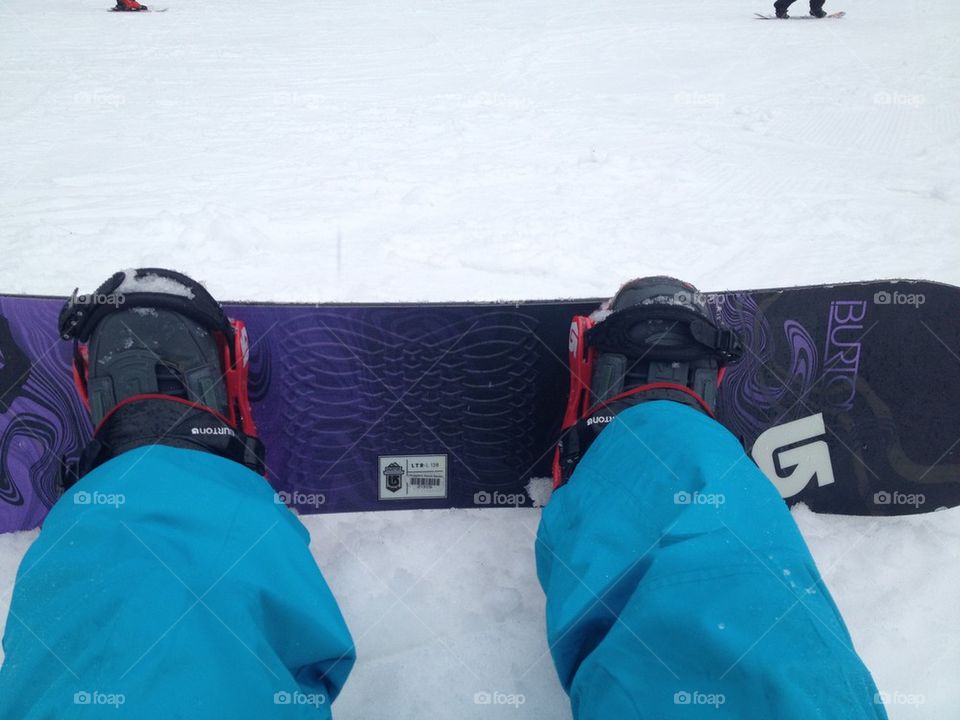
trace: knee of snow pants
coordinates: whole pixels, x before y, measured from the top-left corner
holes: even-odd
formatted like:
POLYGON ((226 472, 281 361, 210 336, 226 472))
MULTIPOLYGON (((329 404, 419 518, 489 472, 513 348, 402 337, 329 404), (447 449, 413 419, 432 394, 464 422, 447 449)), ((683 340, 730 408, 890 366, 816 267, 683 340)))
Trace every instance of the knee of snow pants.
POLYGON ((783 500, 729 432, 709 417, 676 403, 655 400, 624 411, 598 437, 567 484, 556 491, 542 514, 536 549, 538 576, 546 594, 548 640, 561 682, 569 694, 577 720, 697 718, 804 720, 875 720, 887 718, 871 676, 854 649, 848 631, 783 500))
POLYGON ((44 718, 216 718, 243 719, 330 717, 330 705, 345 682, 355 659, 353 642, 335 600, 309 552, 309 532, 284 505, 278 503, 266 480, 239 464, 199 451, 153 446, 125 453, 88 474, 56 503, 19 567, 3 641, 5 657, 0 674, 0 717, 4 720, 44 718))

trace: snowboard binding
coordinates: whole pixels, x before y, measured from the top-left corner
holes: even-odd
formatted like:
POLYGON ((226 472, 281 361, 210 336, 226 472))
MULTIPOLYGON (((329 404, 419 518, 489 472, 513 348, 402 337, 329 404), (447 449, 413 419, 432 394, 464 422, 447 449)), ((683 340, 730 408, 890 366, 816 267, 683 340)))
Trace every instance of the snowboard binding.
POLYGON ((571 323, 569 339, 570 393, 553 465, 554 488, 564 484, 597 435, 622 411, 638 403, 653 400, 670 400, 682 403, 711 416, 726 365, 739 359, 743 350, 739 339, 732 331, 719 326, 711 309, 694 286, 669 277, 649 277, 630 281, 621 288, 612 300, 591 316, 575 316, 571 323))
POLYGON ((244 323, 228 319, 219 304, 200 284, 179 273, 163 269, 147 268, 116 273, 91 295, 72 295, 59 314, 60 337, 73 341, 73 373, 75 385, 95 427, 93 439, 82 453, 77 467, 64 479, 66 487, 102 463, 126 451, 143 445, 158 444, 206 451, 234 460, 261 474, 265 472, 263 443, 258 439, 248 396, 248 343, 244 323))

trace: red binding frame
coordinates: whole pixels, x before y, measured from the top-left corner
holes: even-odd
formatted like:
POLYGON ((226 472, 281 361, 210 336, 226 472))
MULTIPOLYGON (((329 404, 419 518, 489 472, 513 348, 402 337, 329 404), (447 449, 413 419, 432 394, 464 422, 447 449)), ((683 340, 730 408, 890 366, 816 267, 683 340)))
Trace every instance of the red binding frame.
MULTIPOLYGON (((563 432, 574 426, 591 405, 590 400, 592 374, 595 352, 586 344, 586 334, 595 324, 591 318, 584 316, 575 316, 571 322, 568 341, 568 353, 570 373, 570 389, 567 406, 562 425, 563 432)), ((562 484, 562 476, 560 464, 560 450, 559 445, 555 450, 552 467, 553 483, 555 489, 562 484)))

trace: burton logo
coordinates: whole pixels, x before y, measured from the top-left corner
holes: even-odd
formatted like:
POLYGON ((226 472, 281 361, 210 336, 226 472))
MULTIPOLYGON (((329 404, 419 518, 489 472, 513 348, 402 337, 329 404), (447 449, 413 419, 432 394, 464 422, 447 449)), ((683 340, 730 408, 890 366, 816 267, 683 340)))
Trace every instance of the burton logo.
POLYGON ((784 499, 799 494, 815 476, 820 487, 835 483, 828 445, 823 438, 826 432, 822 414, 814 415, 770 428, 759 436, 754 444, 751 455, 759 467, 777 488, 784 499))
POLYGON ((837 301, 831 303, 826 344, 823 362, 823 375, 824 383, 823 398, 824 406, 845 409, 851 409, 854 403, 862 346, 861 340, 864 333, 867 305, 866 301, 837 301))
POLYGON ((384 468, 383 473, 385 477, 385 485, 387 490, 394 493, 400 490, 402 485, 401 479, 404 472, 404 468, 396 462, 392 462, 384 468))

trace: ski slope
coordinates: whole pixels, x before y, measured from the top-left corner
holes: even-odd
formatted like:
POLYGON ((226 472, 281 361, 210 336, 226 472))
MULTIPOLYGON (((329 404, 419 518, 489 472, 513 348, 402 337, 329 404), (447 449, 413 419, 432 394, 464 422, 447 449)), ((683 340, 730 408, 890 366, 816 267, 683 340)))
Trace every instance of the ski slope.
MULTIPOLYGON (((5 0, 0 10, 0 291, 62 294, 96 285, 117 268, 156 265, 175 267, 205 281, 219 298, 254 300, 459 300, 606 295, 630 276, 669 272, 713 290, 907 276, 960 283, 960 6, 951 0, 827 3, 849 16, 833 22, 759 23, 751 15, 767 3, 439 0, 278 3, 156 0, 166 14, 109 14, 109 0, 45 3, 5 0)), ((354 633, 361 659, 334 711, 337 718, 570 718, 549 657, 532 554, 538 511, 482 510, 308 517, 315 553, 354 633), (475 704, 476 692, 520 693, 520 707, 475 704)), ((800 509, 795 514, 895 719, 953 720, 960 705, 960 637, 954 611, 960 604, 960 510, 897 520, 817 516, 800 509)), ((0 536, 0 618, 5 617, 16 566, 35 533, 0 536)))

